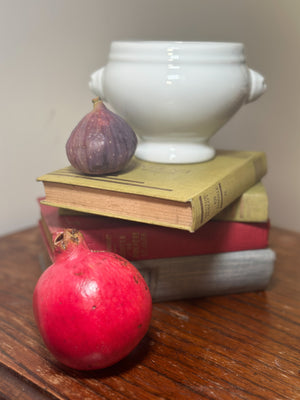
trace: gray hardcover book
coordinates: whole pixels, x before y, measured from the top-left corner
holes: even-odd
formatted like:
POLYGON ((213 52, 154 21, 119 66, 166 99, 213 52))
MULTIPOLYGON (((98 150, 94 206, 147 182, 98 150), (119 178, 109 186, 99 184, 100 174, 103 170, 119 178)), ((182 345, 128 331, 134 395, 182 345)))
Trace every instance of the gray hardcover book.
POLYGON ((232 252, 198 256, 182 257, 159 259, 143 260, 133 263, 139 270, 144 277, 150 289, 152 296, 153 302, 203 297, 207 296, 228 294, 262 290, 266 288, 273 273, 275 260, 275 252, 268 248, 266 249, 232 252))

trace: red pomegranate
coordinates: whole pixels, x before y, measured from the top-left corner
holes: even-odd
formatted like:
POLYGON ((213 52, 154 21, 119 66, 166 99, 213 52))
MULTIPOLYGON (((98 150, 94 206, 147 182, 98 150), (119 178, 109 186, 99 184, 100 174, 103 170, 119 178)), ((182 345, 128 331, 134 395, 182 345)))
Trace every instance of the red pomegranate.
POLYGON ((88 249, 81 233, 74 230, 66 230, 62 233, 58 234, 54 241, 56 258, 54 264, 44 271, 38 281, 34 291, 33 300, 34 315, 41 335, 50 352, 62 363, 72 368, 82 370, 90 370, 104 368, 118 362, 132 351, 146 334, 151 320, 152 302, 149 290, 142 276, 134 266, 119 255, 109 252, 93 252, 88 249))

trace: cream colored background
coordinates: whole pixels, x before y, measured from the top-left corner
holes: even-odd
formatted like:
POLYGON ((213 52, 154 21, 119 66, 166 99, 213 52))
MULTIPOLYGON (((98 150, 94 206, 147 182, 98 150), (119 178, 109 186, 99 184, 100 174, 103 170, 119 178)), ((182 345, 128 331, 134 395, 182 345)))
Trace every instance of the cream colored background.
POLYGON ((65 143, 73 127, 90 109, 92 96, 88 88, 89 73, 106 63, 110 41, 128 39, 151 40, 240 41, 245 43, 248 65, 265 75, 269 90, 261 99, 245 106, 235 116, 213 139, 214 146, 221 148, 264 150, 268 155, 269 171, 264 181, 270 197, 270 214, 273 225, 300 231, 300 187, 299 182, 300 156, 300 0, 108 0, 0 0, 0 61, 1 159, 0 235, 36 224, 38 219, 36 197, 43 194, 42 184, 35 181, 35 177, 66 165, 65 143))

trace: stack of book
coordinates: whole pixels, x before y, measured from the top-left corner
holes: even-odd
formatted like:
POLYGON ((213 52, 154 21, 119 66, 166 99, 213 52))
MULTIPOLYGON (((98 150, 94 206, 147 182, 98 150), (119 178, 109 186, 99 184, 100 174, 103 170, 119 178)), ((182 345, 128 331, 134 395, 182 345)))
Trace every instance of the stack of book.
POLYGON ((131 261, 141 272, 149 286, 154 302, 259 290, 266 288, 273 273, 275 254, 268 246, 269 230, 268 197, 261 180, 267 171, 266 155, 262 152, 232 151, 218 151, 214 159, 205 163, 191 164, 165 164, 151 163, 134 158, 124 171, 114 174, 95 177, 78 173, 70 166, 44 175, 37 179, 44 183, 45 197, 39 200, 40 212, 40 228, 50 259, 53 260, 53 236, 65 228, 80 229, 91 250, 108 250, 119 254, 131 261))

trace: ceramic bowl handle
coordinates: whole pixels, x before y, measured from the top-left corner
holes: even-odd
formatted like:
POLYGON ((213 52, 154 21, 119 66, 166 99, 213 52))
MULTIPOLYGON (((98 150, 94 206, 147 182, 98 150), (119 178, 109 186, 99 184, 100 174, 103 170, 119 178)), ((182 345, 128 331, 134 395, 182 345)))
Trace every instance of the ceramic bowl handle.
POLYGON ((246 102, 248 103, 253 101, 257 99, 259 97, 265 92, 267 87, 263 76, 257 72, 249 68, 250 86, 249 94, 246 102))
POLYGON ((103 92, 103 84, 102 79, 103 75, 104 67, 103 67, 91 74, 89 83, 89 87, 92 92, 97 96, 98 96, 102 99, 100 100, 105 100, 105 96, 103 92))

